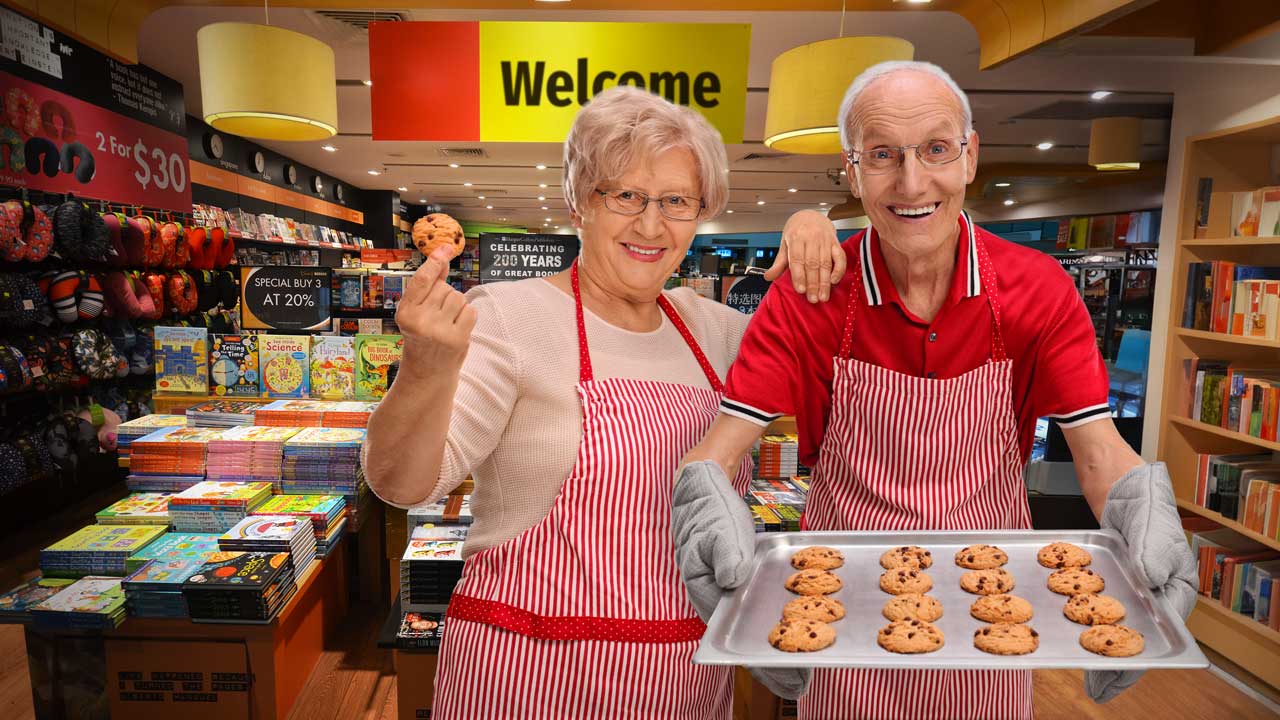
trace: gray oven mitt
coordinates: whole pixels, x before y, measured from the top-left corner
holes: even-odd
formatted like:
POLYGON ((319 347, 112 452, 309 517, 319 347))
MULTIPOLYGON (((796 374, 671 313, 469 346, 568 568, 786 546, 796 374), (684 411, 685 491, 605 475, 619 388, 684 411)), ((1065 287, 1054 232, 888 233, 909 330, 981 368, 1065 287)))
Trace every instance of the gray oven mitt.
MULTIPOLYGON (((1164 463, 1153 463, 1135 468, 1120 478, 1109 491, 1101 519, 1101 527, 1116 530, 1124 537, 1141 581, 1161 595, 1183 619, 1190 615, 1196 603, 1198 577, 1197 562, 1189 547, 1180 520, 1167 469, 1164 463)), ((1085 673, 1085 690, 1095 702, 1106 703, 1136 683, 1145 671, 1089 671, 1085 673)))
MULTIPOLYGON (((722 468, 712 460, 687 464, 680 470, 674 486, 672 526, 677 565, 693 605, 704 622, 710 619, 722 595, 746 582, 751 572, 756 538, 751 514, 742 498, 736 493, 722 468)), ((808 669, 748 668, 751 674, 778 696, 795 700, 807 690, 811 674, 808 669)))

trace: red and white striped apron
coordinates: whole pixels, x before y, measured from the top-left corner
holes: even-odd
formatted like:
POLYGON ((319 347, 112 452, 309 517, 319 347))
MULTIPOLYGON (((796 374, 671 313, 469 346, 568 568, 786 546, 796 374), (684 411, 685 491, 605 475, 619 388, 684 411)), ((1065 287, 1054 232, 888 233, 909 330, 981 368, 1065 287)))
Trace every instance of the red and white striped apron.
MULTIPOLYGON (((1030 529, 1031 524, 1012 398, 1012 365, 1002 342, 997 284, 984 244, 969 223, 969 237, 976 246, 981 282, 992 313, 992 358, 981 367, 951 379, 928 379, 907 375, 851 359, 853 319, 861 299, 861 283, 855 280, 838 357, 834 359, 833 406, 804 515, 804 528, 811 530, 1030 529)), ((869 669, 815 669, 810 691, 799 701, 800 720, 964 720, 1013 720, 1032 717, 1032 679, 1030 670, 988 671, 869 669)), ((862 278, 862 257, 855 263, 854 278, 862 278)), ((964 636, 950 642, 969 642, 964 636)))
MULTIPOLYGON (((593 380, 576 265, 572 269, 579 341, 583 435, 576 463, 546 518, 514 539, 470 557, 451 600, 437 674, 433 718, 443 720, 466 718, 688 718, 692 720, 728 719, 732 708, 732 668, 694 665, 691 659, 705 628, 691 604, 677 568, 671 532, 671 480, 683 455, 701 440, 716 415, 722 391, 720 379, 670 302, 661 295, 657 302, 693 352, 712 389, 629 379, 593 380)), ((749 460, 734 479, 735 489, 744 494, 752 474, 749 460)))

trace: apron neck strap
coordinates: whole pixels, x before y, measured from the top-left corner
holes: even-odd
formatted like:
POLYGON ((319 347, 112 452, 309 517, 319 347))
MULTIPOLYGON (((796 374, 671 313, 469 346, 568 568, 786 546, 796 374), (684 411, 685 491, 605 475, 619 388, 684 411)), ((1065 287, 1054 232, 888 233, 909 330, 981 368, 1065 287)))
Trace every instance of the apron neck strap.
MULTIPOLYGON (((660 293, 657 299, 657 303, 689 347, 712 388, 717 393, 723 393, 723 384, 714 368, 703 352, 689 329, 667 297, 660 293)), ((571 283, 574 297, 578 340, 580 375, 580 382, 589 382, 593 380, 593 371, 587 339, 580 285, 578 260, 576 258, 571 268, 571 283)))
MULTIPOLYGON (((998 362, 1008 359, 1001 331, 1001 311, 995 272, 988 255, 985 243, 978 234, 976 226, 967 212, 962 211, 961 215, 970 243, 977 251, 969 256, 976 257, 983 290, 991 310, 992 328, 991 360, 998 362)), ((869 274, 876 272, 869 262, 864 262, 864 255, 869 255, 873 244, 878 238, 874 227, 868 226, 860 246, 860 251, 855 254, 853 292, 849 303, 843 328, 839 352, 839 357, 846 360, 852 357, 852 331, 855 312, 862 300, 862 289, 864 284, 874 293, 878 287, 869 274)))

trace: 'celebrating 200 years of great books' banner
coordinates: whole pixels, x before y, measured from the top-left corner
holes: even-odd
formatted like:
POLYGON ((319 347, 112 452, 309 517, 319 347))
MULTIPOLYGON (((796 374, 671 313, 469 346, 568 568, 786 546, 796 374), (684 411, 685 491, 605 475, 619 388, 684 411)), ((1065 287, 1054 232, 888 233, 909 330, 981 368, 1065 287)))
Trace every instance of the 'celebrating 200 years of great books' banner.
POLYGON ((480 263, 479 278, 481 283, 548 276, 569 268, 579 250, 579 241, 576 236, 565 235, 481 233, 479 237, 480 263))

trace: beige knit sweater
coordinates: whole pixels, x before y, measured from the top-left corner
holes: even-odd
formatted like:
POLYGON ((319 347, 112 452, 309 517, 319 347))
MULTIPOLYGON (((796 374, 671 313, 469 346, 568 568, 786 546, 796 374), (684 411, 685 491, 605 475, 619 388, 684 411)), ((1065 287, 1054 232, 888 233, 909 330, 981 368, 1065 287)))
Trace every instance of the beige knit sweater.
MULTIPOLYGON (((541 278, 481 285, 466 294, 478 317, 455 399, 440 477, 435 480, 427 502, 437 501, 471 475, 476 486, 471 499, 474 522, 464 549, 464 557, 505 542, 541 521, 548 513, 576 461, 582 430, 580 401, 576 391, 579 370, 573 298, 541 278)), ((630 332, 610 325, 587 309, 584 316, 595 379, 617 377, 710 387, 694 356, 664 313, 660 329, 646 333, 630 332)), ((665 292, 722 379, 734 359, 749 317, 684 288, 665 292)))

